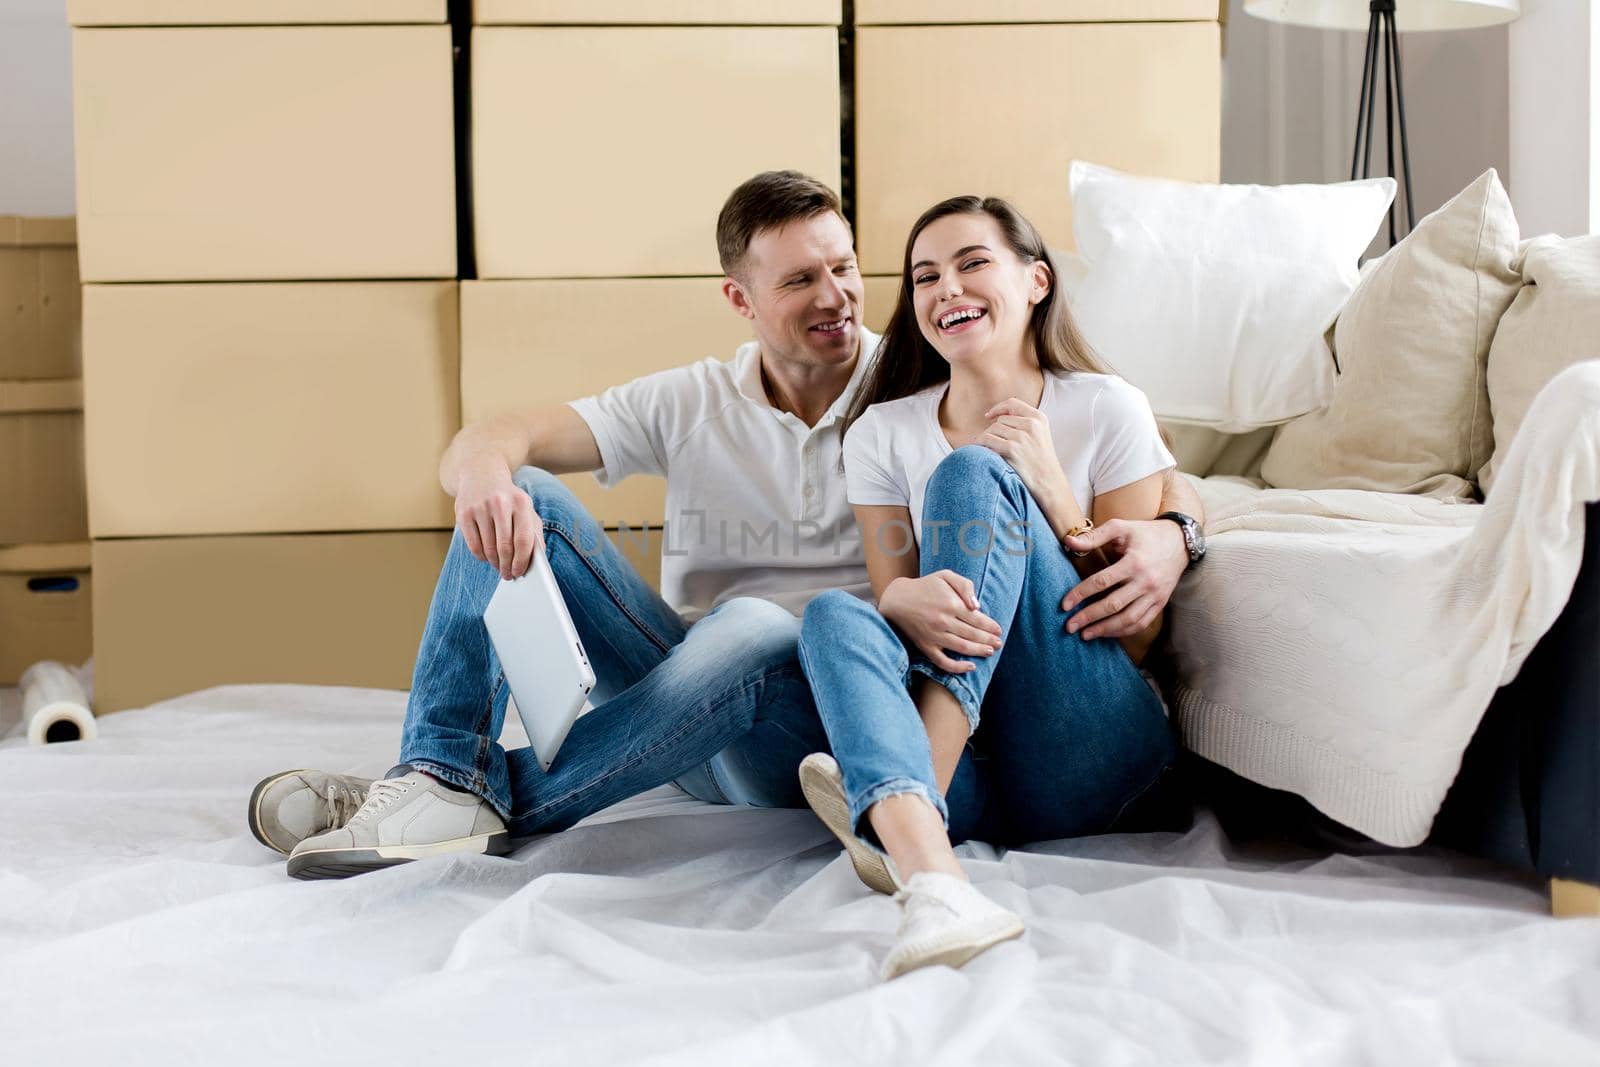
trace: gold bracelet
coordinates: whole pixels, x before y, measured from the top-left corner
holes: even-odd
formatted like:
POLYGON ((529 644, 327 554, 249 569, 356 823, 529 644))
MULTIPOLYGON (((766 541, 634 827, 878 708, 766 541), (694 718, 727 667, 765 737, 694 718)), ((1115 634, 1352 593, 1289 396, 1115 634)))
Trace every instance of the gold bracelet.
MULTIPOLYGON (((1086 517, 1083 524, 1068 531, 1063 538, 1063 545, 1065 548, 1065 539, 1084 535, 1094 528, 1093 520, 1086 517)), ((1083 557, 1089 555, 1088 551, 1081 552, 1068 548, 1069 554, 1075 557, 1083 557)))

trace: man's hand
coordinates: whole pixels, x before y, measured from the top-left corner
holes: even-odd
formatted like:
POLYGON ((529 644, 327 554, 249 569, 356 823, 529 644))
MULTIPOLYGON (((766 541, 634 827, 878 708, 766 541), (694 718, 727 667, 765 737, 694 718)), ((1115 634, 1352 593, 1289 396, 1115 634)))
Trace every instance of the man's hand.
POLYGON ((1077 584, 1062 601, 1062 608, 1069 613, 1086 600, 1104 592, 1104 596, 1071 616, 1065 629, 1070 633, 1082 632, 1083 640, 1134 635, 1147 627, 1164 608, 1190 561, 1181 528, 1170 520, 1133 521, 1114 518, 1080 536, 1066 538, 1067 548, 1078 553, 1104 547, 1116 561, 1077 584))
POLYGON ((898 628, 940 669, 952 673, 965 673, 976 668, 974 663, 952 659, 946 652, 981 657, 991 656, 1000 646, 1001 626, 980 611, 972 582, 964 576, 947 569, 918 578, 900 577, 888 585, 879 601, 879 612, 898 628))
POLYGON ((530 496, 515 484, 503 458, 491 455, 463 463, 459 472, 454 508, 456 520, 469 549, 475 557, 496 567, 503 579, 514 579, 526 573, 535 551, 543 551, 542 521, 534 511, 530 496))

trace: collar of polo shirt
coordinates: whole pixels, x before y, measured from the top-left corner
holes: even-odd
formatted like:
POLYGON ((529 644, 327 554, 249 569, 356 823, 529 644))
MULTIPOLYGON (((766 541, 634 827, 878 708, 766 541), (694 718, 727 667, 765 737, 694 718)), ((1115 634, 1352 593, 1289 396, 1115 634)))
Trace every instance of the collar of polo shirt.
MULTIPOLYGON (((765 383, 758 341, 750 341, 740 347, 736 354, 736 378, 740 393, 748 399, 776 409, 765 383)), ((823 421, 827 422, 842 418, 861 383, 867 367, 876 351, 879 335, 863 329, 860 333, 857 360, 851 376, 844 389, 828 410, 823 421)))

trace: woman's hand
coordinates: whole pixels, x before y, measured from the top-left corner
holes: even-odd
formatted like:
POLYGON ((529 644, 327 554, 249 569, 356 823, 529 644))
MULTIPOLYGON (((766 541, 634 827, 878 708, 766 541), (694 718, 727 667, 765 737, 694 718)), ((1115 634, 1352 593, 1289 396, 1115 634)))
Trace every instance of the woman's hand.
POLYGON ((974 669, 976 664, 951 658, 947 652, 980 657, 990 656, 1000 648, 1001 626, 980 611, 972 582, 964 576, 949 570, 942 570, 919 578, 900 577, 889 583, 879 601, 879 612, 898 628, 937 668, 952 673, 965 673, 974 669))
POLYGON ((996 452, 1014 469, 1047 516, 1078 510, 1071 488, 1056 452, 1047 419, 1041 411, 1015 397, 993 406, 985 415, 993 421, 976 442, 996 452))

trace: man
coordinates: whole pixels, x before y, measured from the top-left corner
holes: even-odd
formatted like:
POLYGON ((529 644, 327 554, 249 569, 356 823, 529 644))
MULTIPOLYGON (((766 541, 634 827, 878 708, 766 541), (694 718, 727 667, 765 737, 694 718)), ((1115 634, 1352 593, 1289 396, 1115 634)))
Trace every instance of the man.
MULTIPOLYGON (((839 587, 870 597, 863 552, 845 496, 839 427, 878 339, 862 327, 863 284, 837 195, 806 175, 786 171, 758 174, 731 193, 716 225, 725 297, 756 334, 729 362, 710 360, 648 376, 568 404, 489 418, 460 431, 441 460, 439 479, 455 500, 456 528, 422 635, 397 765, 379 782, 303 769, 269 777, 252 794, 248 820, 258 840, 289 855, 289 873, 301 878, 335 877, 452 852, 506 852, 511 838, 565 829, 590 813, 671 780, 704 801, 765 806, 804 806, 796 771, 805 755, 829 748, 796 657, 800 613, 816 593, 839 587), (523 575, 535 551, 546 552, 597 676, 592 710, 576 721, 548 772, 527 748, 505 751, 498 742, 509 693, 481 616, 499 580, 523 575), (605 485, 639 472, 666 477, 668 530, 660 597, 649 588, 555 475, 590 470, 605 485)), ((1086 640, 1132 633, 1164 605, 1190 558, 1178 523, 1109 523, 1070 544, 1074 551, 1106 546, 1121 559, 1075 588, 1068 610, 1105 589, 1108 595, 1078 611, 1071 623, 1086 640)), ((1162 508, 1200 516, 1199 499, 1181 478, 1173 478, 1162 508)))

